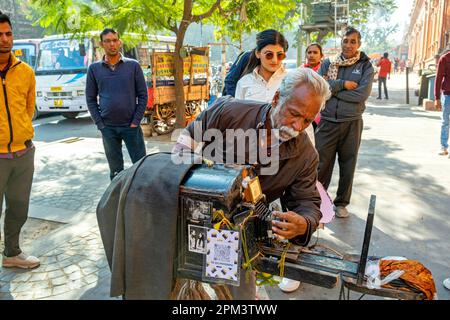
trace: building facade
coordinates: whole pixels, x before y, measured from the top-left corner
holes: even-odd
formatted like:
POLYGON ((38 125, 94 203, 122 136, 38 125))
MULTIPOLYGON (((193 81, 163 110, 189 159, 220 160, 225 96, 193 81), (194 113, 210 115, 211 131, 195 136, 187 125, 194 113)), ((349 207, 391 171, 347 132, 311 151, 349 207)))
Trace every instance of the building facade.
POLYGON ((408 32, 408 37, 409 49, 408 53, 410 66, 417 71, 427 69, 432 65, 436 65, 436 55, 440 55, 447 50, 450 50, 450 0, 415 0, 412 8, 410 26, 408 32))

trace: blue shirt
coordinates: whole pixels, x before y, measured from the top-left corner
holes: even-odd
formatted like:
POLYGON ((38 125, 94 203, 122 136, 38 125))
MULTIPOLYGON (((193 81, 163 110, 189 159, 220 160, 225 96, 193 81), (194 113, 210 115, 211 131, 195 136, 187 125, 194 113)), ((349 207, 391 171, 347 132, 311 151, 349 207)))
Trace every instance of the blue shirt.
POLYGON ((120 61, 112 68, 103 60, 91 64, 88 69, 86 87, 86 99, 89 111, 98 129, 102 129, 106 126, 122 126, 139 125, 143 117, 146 107, 148 99, 147 87, 143 72, 138 62, 135 60, 122 57, 120 61))

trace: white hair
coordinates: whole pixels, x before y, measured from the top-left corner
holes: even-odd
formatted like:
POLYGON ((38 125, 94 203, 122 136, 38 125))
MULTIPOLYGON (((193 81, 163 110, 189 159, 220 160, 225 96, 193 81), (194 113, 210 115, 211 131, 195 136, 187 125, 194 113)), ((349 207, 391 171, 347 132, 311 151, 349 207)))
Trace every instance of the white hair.
POLYGON ((331 97, 331 93, 328 82, 324 79, 316 72, 309 68, 298 68, 291 71, 285 76, 280 85, 279 89, 281 102, 283 102, 290 99, 295 88, 301 84, 305 84, 311 88, 317 95, 322 97, 323 102, 321 106, 321 112, 325 106, 325 102, 331 97))

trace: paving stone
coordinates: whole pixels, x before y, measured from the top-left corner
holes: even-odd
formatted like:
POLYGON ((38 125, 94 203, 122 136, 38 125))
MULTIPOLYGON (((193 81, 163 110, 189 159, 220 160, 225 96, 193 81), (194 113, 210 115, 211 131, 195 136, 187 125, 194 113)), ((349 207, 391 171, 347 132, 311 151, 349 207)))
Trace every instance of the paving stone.
POLYGON ((106 258, 103 259, 98 261, 97 261, 95 265, 99 268, 103 268, 109 266, 106 258))
POLYGON ((48 273, 48 276, 50 279, 54 279, 65 275, 63 271, 61 270, 56 270, 48 273))
POLYGON ((42 289, 51 288, 51 283, 47 280, 43 281, 41 281, 33 283, 32 282, 33 287, 33 290, 37 290, 42 289))
POLYGON ((14 299, 17 300, 32 300, 33 296, 33 293, 31 292, 22 292, 24 293, 20 293, 14 294, 14 299))
POLYGON ((6 272, 1 274, 0 275, 0 280, 4 281, 8 281, 7 282, 12 280, 16 275, 14 272, 6 272))
POLYGON ((71 249, 70 249, 66 251, 66 254, 70 256, 73 256, 78 254, 78 251, 71 249))
POLYGON ((68 255, 65 253, 61 254, 60 254, 56 257, 59 263, 60 262, 61 262, 67 259, 71 258, 71 255, 68 255))
POLYGON ((71 260, 70 258, 71 264, 76 265, 77 265, 83 261, 87 260, 86 259, 86 257, 82 255, 78 254, 79 255, 72 256, 71 260))
POLYGON ((103 257, 102 255, 91 254, 93 255, 89 255, 88 258, 90 260, 96 262, 104 258, 103 257))
POLYGON ((43 256, 39 257, 40 263, 41 265, 46 264, 47 264, 47 261, 48 257, 41 257, 43 256))
POLYGON ((104 268, 100 270, 98 274, 98 277, 101 278, 108 276, 111 276, 111 272, 110 272, 109 268, 104 268))
POLYGON ((47 265, 43 267, 42 268, 43 272, 52 272, 60 269, 58 263, 55 263, 47 265))
POLYGON ((50 289, 40 289, 36 291, 35 291, 33 295, 33 299, 40 299, 48 297, 52 295, 52 290, 50 289))
POLYGON ((83 276, 83 275, 80 271, 76 271, 74 272, 69 275, 69 279, 72 280, 78 280, 82 278, 83 276))
POLYGON ((68 241, 69 242, 71 246, 77 243, 81 240, 79 237, 75 237, 68 241))
POLYGON ((28 280, 32 282, 41 281, 45 280, 47 277, 47 273, 35 273, 37 274, 33 274, 31 278, 28 280))
POLYGON ((50 280, 51 286, 55 287, 58 286, 65 285, 69 281, 67 277, 65 275, 57 278, 55 278, 50 280))
POLYGON ((33 274, 39 273, 43 272, 43 271, 41 267, 42 266, 38 266, 38 267, 31 270, 29 271, 33 274))
POLYGON ((85 246, 85 250, 88 252, 94 252, 92 253, 99 251, 99 244, 89 244, 85 246))
POLYGON ((72 250, 83 251, 85 250, 85 244, 77 244, 79 245, 75 245, 71 247, 72 250))
POLYGON ((60 286, 55 286, 52 291, 52 295, 56 296, 70 291, 71 290, 68 285, 58 285, 60 286))
POLYGON ((79 289, 84 286, 83 280, 82 282, 79 278, 78 280, 70 281, 69 280, 67 284, 71 290, 79 289))
POLYGON ((95 274, 91 274, 87 276, 82 279, 89 284, 93 283, 98 281, 98 276, 95 274))
POLYGON ((9 291, 12 292, 14 292, 16 288, 20 286, 23 283, 18 283, 10 282, 9 285, 5 286, 8 287, 9 287, 9 291))
POLYGON ((53 252, 55 256, 65 253, 65 250, 60 248, 57 249, 56 248, 53 252))
POLYGON ((33 286, 33 283, 29 282, 25 283, 23 283, 14 289, 14 292, 20 293, 22 292, 26 292, 31 290, 33 286))
POLYGON ((88 231, 83 233, 79 236, 82 238, 86 238, 90 236, 91 234, 92 233, 88 231))
POLYGON ((32 274, 28 272, 25 272, 25 273, 18 275, 13 279, 13 281, 24 282, 28 281, 31 278, 32 274))
POLYGON ((65 274, 70 274, 76 271, 78 271, 81 269, 78 266, 74 265, 70 265, 63 269, 63 270, 65 274))
POLYGON ((82 268, 83 275, 84 274, 86 275, 91 274, 95 272, 97 272, 100 270, 96 267, 89 266, 87 267, 82 268))
POLYGON ((73 263, 70 259, 66 259, 66 260, 59 262, 58 261, 58 265, 60 269, 63 269, 73 264, 73 263))
POLYGON ((84 259, 78 263, 78 265, 80 268, 91 267, 95 265, 92 261, 85 259, 84 259))
POLYGON ((58 261, 56 257, 54 256, 49 256, 47 259, 47 264, 52 264, 57 262, 58 261))
POLYGON ((0 286, 0 293, 8 293, 12 290, 11 289, 9 284, 3 284, 1 285, 0 286))

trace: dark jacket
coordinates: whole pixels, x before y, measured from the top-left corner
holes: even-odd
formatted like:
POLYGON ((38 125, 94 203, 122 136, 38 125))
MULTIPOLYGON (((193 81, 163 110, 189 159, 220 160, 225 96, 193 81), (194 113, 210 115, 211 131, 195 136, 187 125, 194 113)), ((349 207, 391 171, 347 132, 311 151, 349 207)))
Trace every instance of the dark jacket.
MULTIPOLYGON (((262 190, 269 202, 280 198, 282 205, 288 209, 305 217, 308 223, 308 230, 305 236, 296 238, 293 242, 300 245, 305 245, 309 242, 311 235, 316 229, 322 216, 320 209, 321 202, 319 193, 316 187, 318 160, 318 155, 306 133, 302 132, 299 136, 280 145, 279 153, 278 172, 274 175, 259 175, 262 190)), ((216 103, 204 111, 185 129, 194 140, 198 137, 194 134, 195 122, 201 122, 204 130, 214 128, 219 130, 223 133, 225 142, 226 129, 263 129, 266 118, 272 108, 270 104, 263 104, 259 102, 238 100, 227 96, 218 99, 216 103)), ((245 148, 247 154, 245 159, 248 159, 248 143, 245 148)), ((257 166, 257 172, 261 171, 261 166, 257 166)), ((224 152, 224 157, 230 153, 224 152)))
MULTIPOLYGON (((371 93, 374 74, 374 70, 371 62, 365 53, 361 52, 360 60, 353 65, 345 67, 339 67, 338 76, 336 80, 328 80, 332 96, 326 103, 325 109, 321 113, 321 119, 327 120, 333 122, 343 122, 361 119, 366 106, 365 103, 371 93), (357 82, 359 86, 354 90, 346 90, 344 87, 345 80, 357 82)), ((322 76, 327 74, 330 64, 330 58, 323 61, 318 72, 322 76)))
POLYGON ((434 92, 436 99, 440 99, 441 93, 441 89, 444 95, 450 95, 450 50, 440 58, 438 64, 436 77, 435 84, 435 92, 434 92))
POLYGON ((246 51, 241 53, 231 67, 224 81, 224 88, 222 94, 224 96, 226 95, 235 96, 235 94, 237 83, 242 76, 244 70, 248 63, 252 50, 250 51, 246 51))
POLYGON ((89 111, 98 129, 102 129, 106 126, 129 126, 132 124, 139 125, 143 117, 147 103, 148 97, 146 82, 141 67, 137 61, 129 58, 122 57, 113 72, 104 60, 96 62, 90 65, 87 73, 86 90, 86 99, 89 111))

